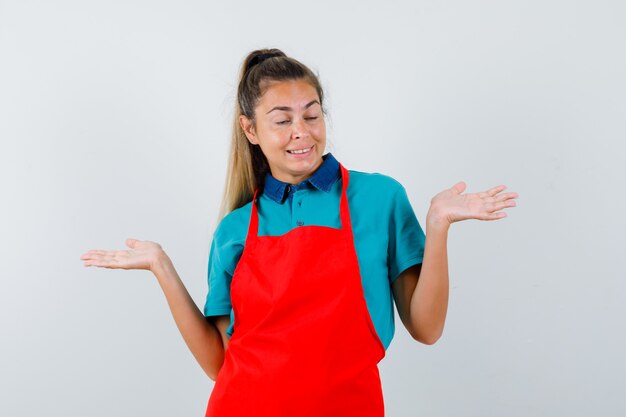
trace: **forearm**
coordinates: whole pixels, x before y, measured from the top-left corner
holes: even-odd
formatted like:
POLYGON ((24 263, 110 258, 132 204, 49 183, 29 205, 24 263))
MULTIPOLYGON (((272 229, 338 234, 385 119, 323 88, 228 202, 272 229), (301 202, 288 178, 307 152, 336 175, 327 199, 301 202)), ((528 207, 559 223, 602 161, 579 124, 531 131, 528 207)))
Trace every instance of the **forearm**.
POLYGON ((183 338, 196 360, 211 379, 215 380, 224 360, 224 348, 218 328, 206 319, 189 294, 182 282, 171 261, 167 255, 162 255, 153 270, 164 293, 177 326, 183 338))
POLYGON ((424 343, 431 344, 437 341, 443 332, 444 325, 448 307, 449 287, 447 250, 447 241, 449 224, 428 213, 426 225, 426 237, 424 255, 418 282, 411 298, 411 320, 416 333, 416 338, 424 343))

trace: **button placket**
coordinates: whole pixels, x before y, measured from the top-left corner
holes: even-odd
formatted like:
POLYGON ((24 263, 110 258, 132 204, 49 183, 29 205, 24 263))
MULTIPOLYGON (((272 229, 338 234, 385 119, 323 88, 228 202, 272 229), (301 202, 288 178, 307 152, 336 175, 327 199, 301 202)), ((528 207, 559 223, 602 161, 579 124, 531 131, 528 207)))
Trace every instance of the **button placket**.
POLYGON ((293 219, 296 219, 296 223, 295 221, 296 226, 303 226, 304 222, 302 218, 301 219, 301 214, 302 214, 300 209, 302 201, 300 190, 295 190, 293 197, 293 201, 292 210, 293 219))

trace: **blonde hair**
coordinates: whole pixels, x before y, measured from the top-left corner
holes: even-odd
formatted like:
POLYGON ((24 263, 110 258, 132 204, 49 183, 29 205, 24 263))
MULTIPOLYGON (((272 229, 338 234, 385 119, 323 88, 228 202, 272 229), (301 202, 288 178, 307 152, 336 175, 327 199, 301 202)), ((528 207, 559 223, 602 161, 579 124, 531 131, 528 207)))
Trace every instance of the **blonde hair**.
POLYGON ((237 102, 235 107, 227 172, 219 219, 221 219, 232 211, 243 206, 252 200, 255 189, 263 187, 266 174, 270 172, 268 163, 259 146, 251 144, 248 140, 239 122, 240 116, 245 115, 255 125, 255 109, 269 82, 301 79, 307 82, 316 89, 324 115, 323 91, 318 78, 308 67, 296 60, 287 56, 281 50, 273 48, 255 50, 248 54, 244 60, 240 70, 237 94, 237 102))

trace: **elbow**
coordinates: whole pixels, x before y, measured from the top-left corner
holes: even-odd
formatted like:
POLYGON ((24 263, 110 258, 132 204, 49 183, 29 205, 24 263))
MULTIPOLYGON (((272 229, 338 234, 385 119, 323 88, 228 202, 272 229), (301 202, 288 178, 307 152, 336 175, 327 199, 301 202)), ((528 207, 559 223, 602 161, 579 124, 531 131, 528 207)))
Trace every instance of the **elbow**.
POLYGON ((215 382, 217 379, 221 366, 219 367, 203 368, 203 371, 204 369, 206 375, 213 381, 215 382))
POLYGON ((216 382, 217 378, 217 374, 212 372, 208 372, 205 370, 206 375, 214 382, 216 382))
POLYGON ((218 355, 211 358, 206 358, 202 361, 198 361, 206 375, 213 381, 215 382, 221 369, 223 365, 224 359, 224 355, 223 353, 220 355, 218 355))
POLYGON ((436 343, 441 337, 443 332, 443 328, 438 330, 428 331, 424 331, 420 332, 416 331, 411 332, 412 338, 416 341, 426 345, 432 345, 436 343))
POLYGON ((426 345, 433 345, 440 339, 441 335, 437 335, 437 336, 424 337, 416 340, 426 345))

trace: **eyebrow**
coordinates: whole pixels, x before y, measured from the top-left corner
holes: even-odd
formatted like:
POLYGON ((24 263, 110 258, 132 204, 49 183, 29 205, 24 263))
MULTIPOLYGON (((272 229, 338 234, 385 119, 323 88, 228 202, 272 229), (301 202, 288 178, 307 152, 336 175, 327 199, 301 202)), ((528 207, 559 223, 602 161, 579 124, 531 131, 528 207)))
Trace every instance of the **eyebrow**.
MULTIPOLYGON (((292 111, 294 110, 290 107, 286 106, 276 106, 266 113, 267 114, 275 110, 286 111, 292 111)), ((316 103, 319 104, 318 100, 313 100, 304 106, 304 108, 305 110, 309 108, 311 106, 316 103)))

